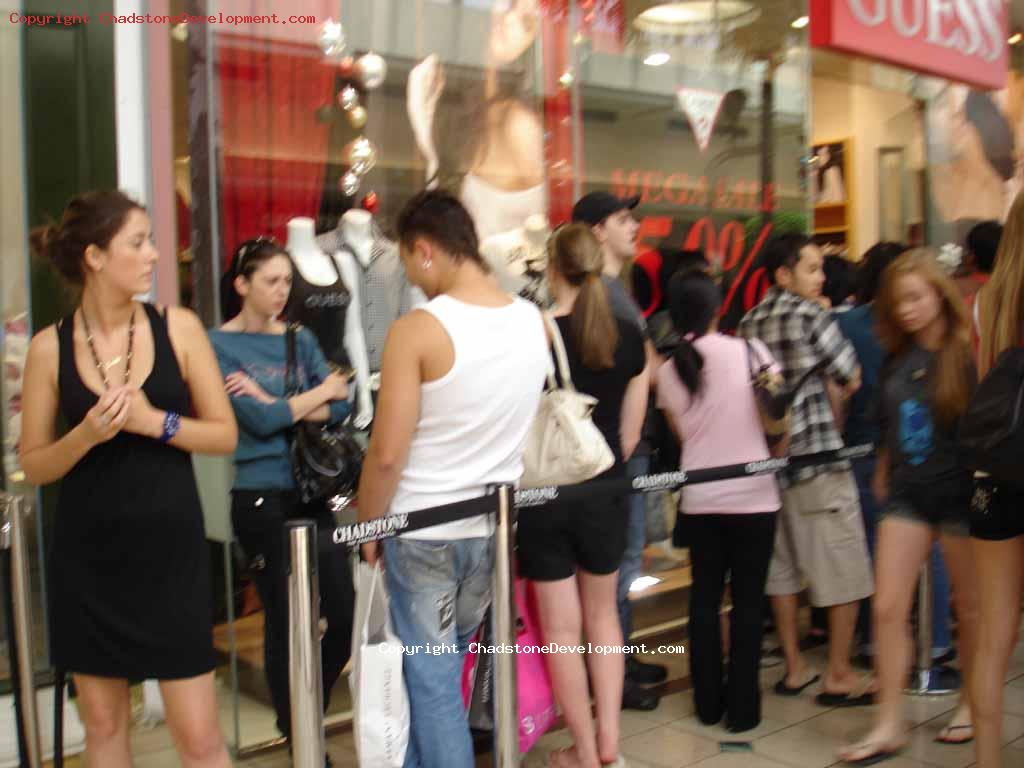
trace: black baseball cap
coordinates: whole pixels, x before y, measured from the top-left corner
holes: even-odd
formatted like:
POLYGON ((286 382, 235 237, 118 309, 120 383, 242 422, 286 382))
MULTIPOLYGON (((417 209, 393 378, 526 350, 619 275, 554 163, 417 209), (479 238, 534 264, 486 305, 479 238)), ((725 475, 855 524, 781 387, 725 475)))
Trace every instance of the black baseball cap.
POLYGON ((595 226, 601 223, 609 216, 622 210, 631 210, 636 208, 640 201, 639 195, 624 198, 620 198, 603 191, 595 191, 585 195, 578 200, 572 209, 572 222, 584 222, 591 226, 595 226))

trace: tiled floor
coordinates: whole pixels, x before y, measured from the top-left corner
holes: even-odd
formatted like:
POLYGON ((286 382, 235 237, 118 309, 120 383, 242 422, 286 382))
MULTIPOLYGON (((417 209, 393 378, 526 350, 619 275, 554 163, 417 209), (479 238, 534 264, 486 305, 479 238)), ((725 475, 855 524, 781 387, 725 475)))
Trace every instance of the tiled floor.
MULTIPOLYGON (((768 691, 782 672, 780 667, 764 671, 763 723, 754 731, 736 736, 720 728, 701 725, 694 715, 691 692, 685 691, 664 697, 657 710, 649 713, 623 712, 621 750, 631 768, 680 768, 698 765, 702 768, 826 768, 837 764, 836 747, 865 733, 871 720, 873 709, 823 709, 814 703, 817 685, 797 699, 781 698, 768 691), (749 752, 723 752, 721 741, 749 740, 751 748, 749 752)), ((885 763, 886 768, 967 768, 974 763, 973 747, 939 745, 933 740, 957 702, 954 696, 930 699, 908 699, 907 720, 912 727, 910 744, 901 756, 885 763)), ((1020 644, 1012 658, 1005 695, 1004 768, 1024 768, 1024 643, 1020 644)), ((135 764, 137 768, 171 768, 180 765, 163 727, 134 734, 135 764)), ((548 732, 523 760, 523 768, 541 768, 548 751, 571 743, 567 731, 548 732)), ((357 768, 351 733, 329 738, 328 750, 337 768, 357 768)), ((285 768, 290 765, 286 752, 280 751, 237 762, 248 768, 285 768)), ((490 768, 489 755, 478 759, 478 768, 490 768)), ((69 768, 80 768, 77 760, 68 761, 69 768)), ((814 661, 824 662, 819 650, 814 661)))

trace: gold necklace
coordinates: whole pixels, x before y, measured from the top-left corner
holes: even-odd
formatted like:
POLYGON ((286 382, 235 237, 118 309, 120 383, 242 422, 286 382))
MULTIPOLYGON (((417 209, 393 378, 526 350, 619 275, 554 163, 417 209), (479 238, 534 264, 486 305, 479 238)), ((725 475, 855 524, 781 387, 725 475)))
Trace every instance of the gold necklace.
MULTIPOLYGON (((92 333, 85 314, 84 309, 79 308, 81 315, 86 336, 86 340, 95 366, 100 376, 106 390, 111 389, 106 372, 122 361, 122 356, 119 355, 106 363, 101 363, 94 342, 92 333)), ((129 321, 127 348, 125 357, 126 361, 124 376, 124 385, 129 384, 133 347, 135 323, 135 311, 134 306, 129 321)))

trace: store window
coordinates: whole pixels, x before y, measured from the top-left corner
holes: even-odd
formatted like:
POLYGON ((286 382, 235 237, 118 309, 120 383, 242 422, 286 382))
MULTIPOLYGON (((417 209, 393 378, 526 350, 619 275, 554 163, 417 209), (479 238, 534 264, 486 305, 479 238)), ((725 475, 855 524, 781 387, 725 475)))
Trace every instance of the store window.
MULTIPOLYGON (((808 92, 803 0, 691 0, 671 3, 620 0, 302 0, 289 6, 287 23, 187 26, 175 30, 176 156, 182 296, 211 326, 222 320, 219 284, 237 245, 261 234, 298 247, 314 236, 320 250, 350 252, 357 269, 368 272, 377 259, 394 258, 392 221, 405 200, 426 185, 443 186, 458 195, 475 218, 483 252, 504 288, 544 304, 545 242, 550 229, 569 218, 574 201, 583 193, 602 189, 620 196, 639 196, 637 266, 624 274, 653 315, 670 267, 684 250, 700 251, 722 280, 732 325, 768 285, 755 259, 770 231, 807 228, 804 156, 808 92)), ((242 750, 265 743, 277 736, 263 672, 263 617, 244 569, 236 569, 227 588, 235 616, 218 627, 218 647, 237 658, 242 750)), ((377 370, 386 325, 414 301, 399 268, 384 275, 395 290, 356 293, 370 377, 377 370)), ((638 624, 663 622, 668 614, 682 623, 678 594, 639 617, 638 624)), ((345 721, 350 703, 344 679, 334 687, 327 724, 345 721)), ((670 581, 684 571, 685 563, 666 557, 653 580, 670 581)), ((252 14, 251 2, 222 2, 224 16, 252 14)), ((360 365, 342 349, 338 364, 360 365)))

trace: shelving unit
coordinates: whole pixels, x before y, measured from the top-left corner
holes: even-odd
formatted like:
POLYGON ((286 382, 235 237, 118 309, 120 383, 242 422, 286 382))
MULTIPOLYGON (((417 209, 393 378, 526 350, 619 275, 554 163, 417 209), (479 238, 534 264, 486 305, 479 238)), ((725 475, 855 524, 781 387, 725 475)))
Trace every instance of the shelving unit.
POLYGON ((854 214, 855 210, 853 176, 852 140, 848 138, 815 142, 811 149, 814 160, 810 166, 810 173, 814 175, 811 186, 815 201, 822 200, 814 205, 813 228, 813 239, 820 245, 834 245, 844 249, 850 258, 855 258, 857 253, 856 246, 854 214))

